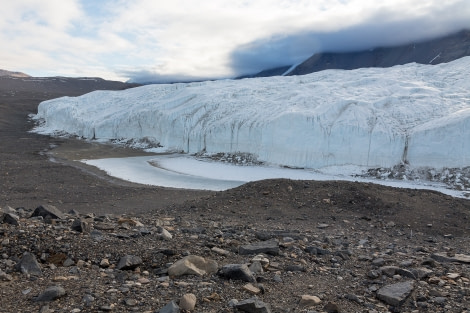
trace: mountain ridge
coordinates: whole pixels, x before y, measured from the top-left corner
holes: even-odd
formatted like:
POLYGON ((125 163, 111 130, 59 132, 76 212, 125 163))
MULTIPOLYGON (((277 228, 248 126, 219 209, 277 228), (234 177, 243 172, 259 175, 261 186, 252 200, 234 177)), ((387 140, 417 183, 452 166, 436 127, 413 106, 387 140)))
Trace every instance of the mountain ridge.
POLYGON ((0 69, 0 76, 4 76, 13 77, 22 78, 31 77, 31 76, 22 72, 10 71, 2 69, 0 69))
POLYGON ((117 81, 113 81, 95 77, 79 77, 75 78, 67 77, 25 77, 3 76, 0 75, 0 92, 29 92, 47 94, 54 94, 61 95, 64 93, 68 93, 71 95, 76 95, 98 90, 120 90, 140 86, 140 84, 128 83, 117 81))
POLYGON ((388 67, 410 63, 431 64, 447 63, 465 56, 470 56, 470 30, 462 30, 458 32, 428 40, 411 42, 407 44, 387 47, 379 47, 371 49, 349 52, 328 52, 316 53, 298 65, 288 72, 281 72, 289 66, 282 66, 264 70, 255 74, 240 76, 236 79, 261 77, 303 75, 328 69, 343 69, 347 70, 368 67, 388 67))

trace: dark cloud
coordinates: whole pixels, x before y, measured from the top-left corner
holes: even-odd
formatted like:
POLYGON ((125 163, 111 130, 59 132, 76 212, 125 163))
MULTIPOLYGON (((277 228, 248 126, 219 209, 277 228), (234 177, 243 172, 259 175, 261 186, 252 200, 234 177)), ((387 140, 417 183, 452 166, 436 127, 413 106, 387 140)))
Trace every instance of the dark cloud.
MULTIPOLYGON (((275 34, 267 38, 260 39, 238 47, 231 54, 228 63, 233 73, 233 77, 248 74, 252 74, 267 69, 300 63, 316 53, 323 52, 348 52, 403 44, 425 40, 449 34, 464 29, 470 29, 470 0, 457 0, 451 3, 433 7, 430 14, 429 8, 422 13, 401 8, 401 12, 395 8, 394 11, 378 11, 374 14, 364 18, 361 22, 355 25, 335 31, 326 32, 313 29, 291 34, 275 34)), ((225 77, 200 77, 181 74, 162 75, 157 71, 137 69, 133 71, 120 72, 119 76, 129 77, 129 81, 140 83, 158 83, 191 82, 225 77)), ((331 21, 332 26, 336 21, 331 21)))
POLYGON ((391 12, 379 12, 358 25, 333 32, 320 32, 313 30, 290 35, 278 35, 256 41, 239 47, 231 54, 230 65, 236 75, 255 73, 261 70, 299 63, 316 53, 323 52, 348 52, 402 44, 430 39, 449 34, 464 29, 470 29, 470 1, 461 1, 453 5, 436 9, 433 14, 414 18, 404 19, 391 12))

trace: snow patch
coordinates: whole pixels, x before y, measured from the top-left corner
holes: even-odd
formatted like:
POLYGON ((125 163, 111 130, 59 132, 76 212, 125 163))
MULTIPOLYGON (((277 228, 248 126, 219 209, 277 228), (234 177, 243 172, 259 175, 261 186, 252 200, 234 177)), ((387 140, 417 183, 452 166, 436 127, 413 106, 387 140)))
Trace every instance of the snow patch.
POLYGON ((292 65, 288 70, 284 72, 281 76, 285 76, 287 75, 295 69, 300 63, 295 63, 297 64, 292 65))

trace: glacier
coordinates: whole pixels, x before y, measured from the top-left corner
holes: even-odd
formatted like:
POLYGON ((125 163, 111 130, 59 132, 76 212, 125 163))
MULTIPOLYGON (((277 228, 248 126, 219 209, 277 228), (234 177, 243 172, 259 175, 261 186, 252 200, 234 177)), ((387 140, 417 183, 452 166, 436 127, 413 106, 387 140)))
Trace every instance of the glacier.
POLYGON ((328 166, 358 165, 370 168, 381 167, 389 168, 401 163, 414 167, 447 168, 461 168, 470 166, 470 56, 452 62, 435 65, 408 64, 389 68, 368 68, 353 70, 330 70, 299 76, 256 78, 142 86, 121 91, 97 91, 77 97, 64 97, 41 102, 34 119, 42 122, 34 131, 45 134, 65 133, 89 139, 142 141, 168 150, 193 154, 242 153, 252 155, 261 162, 297 168, 320 168, 328 166))

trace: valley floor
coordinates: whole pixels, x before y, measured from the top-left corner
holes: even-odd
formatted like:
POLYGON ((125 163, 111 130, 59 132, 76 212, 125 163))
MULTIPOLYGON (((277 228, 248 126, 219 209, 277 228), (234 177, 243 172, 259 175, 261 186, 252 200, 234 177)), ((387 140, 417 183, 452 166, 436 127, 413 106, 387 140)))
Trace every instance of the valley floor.
POLYGON ((76 140, 55 138, 28 133, 33 125, 27 120, 28 114, 34 113, 39 101, 62 95, 26 92, 11 94, 0 89, 0 207, 4 211, 0 231, 0 290, 2 301, 0 312, 156 312, 172 301, 178 303, 184 294, 193 293, 197 301, 193 312, 231 312, 236 303, 256 296, 272 308, 238 309, 247 312, 470 312, 470 201, 427 190, 399 189, 367 183, 270 180, 255 182, 221 192, 150 187, 114 179, 97 170, 74 162, 82 154, 106 156, 133 156, 135 151, 111 147, 105 148, 76 140), (168 266, 189 255, 197 255, 216 262, 219 270, 229 264, 254 264, 256 254, 263 254, 262 269, 251 268, 257 281, 242 281, 233 276, 229 279, 218 274, 179 276, 168 274, 168 266), (58 219, 30 218, 39 205, 53 205, 62 212, 77 211, 58 219), (41 272, 34 274, 17 266, 24 258, 24 252, 33 255, 41 272), (53 301, 34 301, 49 287, 58 285, 65 290, 53 301), (127 269, 118 264, 125 255, 137 256, 141 261, 127 269), (49 161, 53 149, 68 149, 69 157, 49 161), (319 301, 307 305, 301 301, 302 295, 317 296, 319 301), (271 250, 260 249, 245 253, 252 246, 259 247, 274 245, 271 250), (17 224, 7 222, 6 214, 18 217, 17 224), (75 220, 84 223, 82 228, 72 225, 75 220), (389 293, 390 288, 399 290, 394 294, 389 293))

